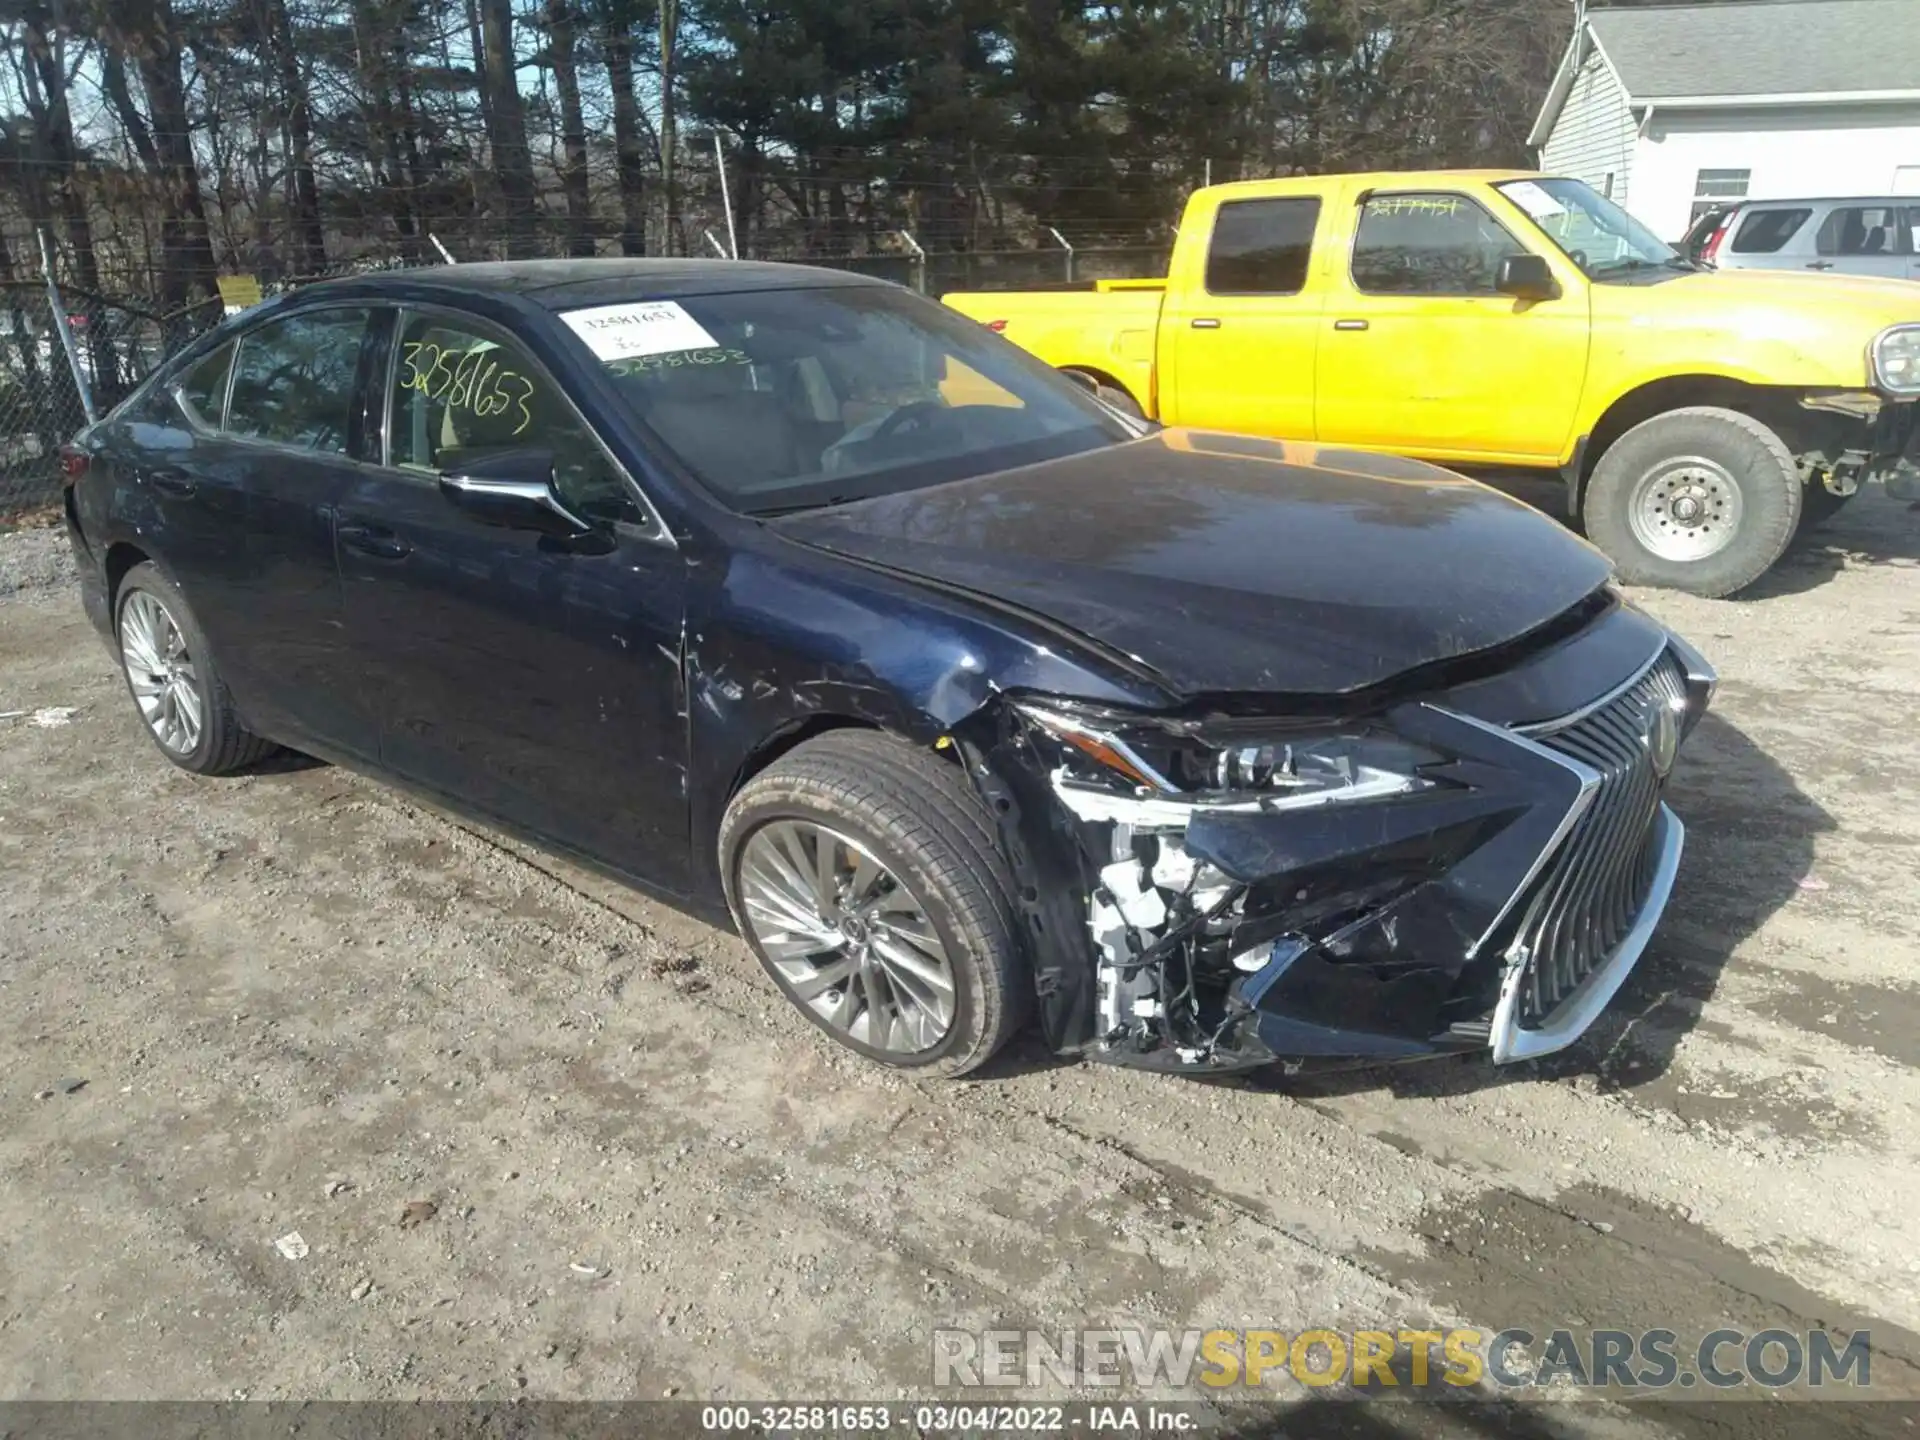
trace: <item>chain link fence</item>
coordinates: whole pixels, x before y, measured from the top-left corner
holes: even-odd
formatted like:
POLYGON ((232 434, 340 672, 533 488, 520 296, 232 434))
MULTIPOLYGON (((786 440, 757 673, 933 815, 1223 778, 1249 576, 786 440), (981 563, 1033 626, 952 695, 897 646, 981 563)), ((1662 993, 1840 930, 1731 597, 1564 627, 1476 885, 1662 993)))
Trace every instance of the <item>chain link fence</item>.
MULTIPOLYGON (((0 283, 0 520, 39 508, 57 498, 60 487, 59 448, 87 423, 86 405, 60 332, 61 321, 43 284, 0 283)), ((219 318, 219 302, 210 300, 171 315, 159 315, 134 302, 61 288, 60 302, 81 374, 98 412, 113 407, 162 361, 219 318)))

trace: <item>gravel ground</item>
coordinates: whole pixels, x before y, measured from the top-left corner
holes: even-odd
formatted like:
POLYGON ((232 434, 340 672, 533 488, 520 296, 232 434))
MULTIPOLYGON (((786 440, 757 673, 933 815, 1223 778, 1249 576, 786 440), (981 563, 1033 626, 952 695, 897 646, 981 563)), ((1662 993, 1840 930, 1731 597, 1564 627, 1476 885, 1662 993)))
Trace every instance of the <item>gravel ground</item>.
POLYGON ((76 577, 71 550, 63 527, 55 523, 42 522, 11 530, 0 528, 0 598, 64 588, 75 583, 76 577))
MULTIPOLYGON (((1136 1324, 1362 1328, 1411 1324, 1872 1327, 1876 1386, 1920 1394, 1920 1231, 1910 1199, 1920 1181, 1920 780, 1920 519, 1874 492, 1740 602, 1641 596, 1716 660, 1725 684, 1673 783, 1690 842, 1675 902, 1653 948, 1594 1036, 1553 1062, 1496 1072, 1478 1063, 1212 1085, 1052 1061, 1028 1041, 978 1083, 919 1085, 845 1057, 780 1003, 737 941, 340 770, 291 760, 238 780, 198 781, 160 761, 79 608, 57 532, 0 534, 0 714, 0 798, 0 1397, 883 1397, 928 1389, 930 1326, 1136 1324)), ((1760 1434, 1791 1406, 1746 1407, 1737 1426, 1699 1404, 1622 1420, 1592 1405, 1553 1426, 1607 1433, 1760 1434)), ((1877 1433, 1883 1411, 1823 1406, 1820 1433, 1877 1433)))

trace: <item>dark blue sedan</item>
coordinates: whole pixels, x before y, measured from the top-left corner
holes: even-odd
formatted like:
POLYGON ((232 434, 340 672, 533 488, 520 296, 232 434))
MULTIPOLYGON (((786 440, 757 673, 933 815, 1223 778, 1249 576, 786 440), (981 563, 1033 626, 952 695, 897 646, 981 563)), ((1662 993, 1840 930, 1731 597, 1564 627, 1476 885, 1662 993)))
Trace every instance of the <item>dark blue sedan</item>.
POLYGON ((1565 1047, 1588 1026, 1638 957, 1669 896, 1682 838, 1661 788, 1714 683, 1701 657, 1610 589, 1606 560, 1552 522, 1486 488, 1411 461, 1155 427, 1119 413, 979 326, 899 288, 829 271, 723 262, 584 261, 460 266, 331 282, 252 310, 202 339, 71 447, 67 515, 89 605, 159 750, 196 774, 230 774, 283 745, 374 773, 590 862, 681 907, 739 929, 786 995, 833 1037, 875 1060, 950 1075, 979 1067, 1034 1013, 1054 1051, 1198 1073, 1304 1060, 1391 1060, 1483 1047, 1503 1062, 1565 1047))

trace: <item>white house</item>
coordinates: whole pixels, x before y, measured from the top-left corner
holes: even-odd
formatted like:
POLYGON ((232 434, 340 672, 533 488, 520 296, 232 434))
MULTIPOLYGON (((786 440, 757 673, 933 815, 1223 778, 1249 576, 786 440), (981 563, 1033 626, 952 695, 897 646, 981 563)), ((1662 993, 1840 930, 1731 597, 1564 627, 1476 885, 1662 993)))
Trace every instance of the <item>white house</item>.
POLYGON ((1764 0, 1586 9, 1578 0, 1575 31, 1529 138, 1544 170, 1579 177, 1619 202, 1665 239, 1678 240, 1703 209, 1729 200, 1920 193, 1920 0, 1764 0))

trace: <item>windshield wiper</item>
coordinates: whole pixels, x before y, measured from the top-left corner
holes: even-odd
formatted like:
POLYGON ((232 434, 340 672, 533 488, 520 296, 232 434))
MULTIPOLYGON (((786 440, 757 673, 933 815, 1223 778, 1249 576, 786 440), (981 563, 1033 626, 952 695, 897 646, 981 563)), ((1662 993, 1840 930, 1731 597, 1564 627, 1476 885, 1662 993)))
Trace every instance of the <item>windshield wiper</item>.
POLYGON ((836 494, 823 498, 780 505, 750 508, 746 513, 754 518, 767 518, 845 504, 869 497, 857 495, 836 494))
POLYGON ((1590 277, 1597 280, 1660 270, 1673 270, 1687 272, 1697 268, 1680 256, 1675 256, 1662 260, 1651 260, 1638 256, 1619 259, 1595 266, 1588 272, 1590 277))

